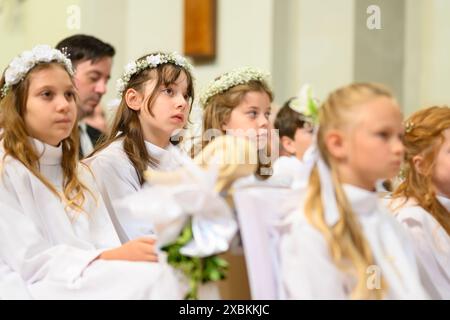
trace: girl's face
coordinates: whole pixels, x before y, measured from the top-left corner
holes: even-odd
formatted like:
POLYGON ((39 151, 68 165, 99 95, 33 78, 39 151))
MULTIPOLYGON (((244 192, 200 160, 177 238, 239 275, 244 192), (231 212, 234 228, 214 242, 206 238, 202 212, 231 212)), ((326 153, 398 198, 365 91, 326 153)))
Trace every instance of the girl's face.
POLYGON ((140 104, 138 107, 141 126, 142 126, 145 140, 164 148, 170 143, 170 138, 178 129, 182 129, 187 122, 190 109, 190 97, 188 94, 188 83, 186 74, 183 71, 175 82, 167 87, 162 86, 155 89, 156 80, 150 80, 146 82, 143 96, 141 95, 140 104), (147 101, 154 89, 158 91, 151 110, 152 116, 147 107, 147 101))
POLYGON ((241 102, 233 109, 227 122, 222 126, 222 130, 226 131, 226 134, 235 135, 244 135, 251 138, 256 138, 260 146, 264 146, 268 140, 269 130, 270 124, 269 119, 271 111, 271 103, 269 95, 265 92, 257 91, 252 91, 245 94, 241 102))
POLYGON ((335 153, 338 163, 341 179, 345 183, 349 183, 368 190, 373 190, 378 179, 386 179, 394 177, 399 171, 403 156, 404 148, 402 141, 403 133, 402 116, 400 111, 394 100, 386 97, 378 97, 361 105, 356 108, 357 112, 347 116, 356 124, 347 126, 342 132, 341 141, 338 137, 335 142, 335 153))
POLYGON ((70 135, 76 120, 77 110, 75 100, 75 89, 68 73, 62 66, 52 64, 47 68, 30 73, 29 78, 30 82, 24 118, 26 129, 29 135, 47 144, 55 146, 70 135))
POLYGON ((435 161, 435 166, 433 172, 432 180, 435 187, 438 193, 450 198, 450 128, 443 131, 444 140, 437 154, 435 161))

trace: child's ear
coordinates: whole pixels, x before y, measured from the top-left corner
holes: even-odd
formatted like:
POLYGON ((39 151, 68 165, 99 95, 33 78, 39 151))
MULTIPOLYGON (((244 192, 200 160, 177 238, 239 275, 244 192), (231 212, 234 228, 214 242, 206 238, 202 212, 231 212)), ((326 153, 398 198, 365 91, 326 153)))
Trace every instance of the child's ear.
POLYGON ((326 134, 325 139, 325 143, 330 155, 339 160, 343 160, 347 158, 347 153, 345 141, 344 137, 342 132, 337 130, 331 130, 326 134))
POLYGON ((228 121, 227 121, 225 122, 221 125, 221 127, 222 131, 226 132, 228 128, 228 121))
POLYGON ((415 169, 418 173, 423 175, 423 167, 422 169, 423 161, 423 157, 421 155, 417 155, 412 158, 412 162, 414 166, 415 169))
POLYGON ((280 142, 283 149, 290 154, 295 154, 296 152, 296 150, 294 142, 292 139, 286 136, 283 136, 280 138, 280 142))
POLYGON ((139 111, 142 105, 142 96, 139 92, 132 88, 129 88, 125 93, 125 100, 128 107, 133 110, 138 111, 139 111))

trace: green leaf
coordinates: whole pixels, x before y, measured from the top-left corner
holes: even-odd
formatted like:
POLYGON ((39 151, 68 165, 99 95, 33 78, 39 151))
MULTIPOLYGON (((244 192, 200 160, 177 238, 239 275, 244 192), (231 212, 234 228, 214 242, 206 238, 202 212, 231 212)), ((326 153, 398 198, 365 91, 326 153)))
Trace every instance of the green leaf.
POLYGON ((190 221, 181 232, 180 235, 173 244, 169 244, 161 249, 167 253, 167 260, 170 265, 175 268, 182 271, 188 279, 189 283, 189 292, 186 294, 185 299, 198 299, 198 289, 200 284, 212 281, 217 281, 226 278, 226 274, 228 267, 228 262, 225 260, 216 256, 212 256, 204 258, 183 256, 180 251, 183 246, 193 239, 193 235, 192 230, 191 223, 190 221))

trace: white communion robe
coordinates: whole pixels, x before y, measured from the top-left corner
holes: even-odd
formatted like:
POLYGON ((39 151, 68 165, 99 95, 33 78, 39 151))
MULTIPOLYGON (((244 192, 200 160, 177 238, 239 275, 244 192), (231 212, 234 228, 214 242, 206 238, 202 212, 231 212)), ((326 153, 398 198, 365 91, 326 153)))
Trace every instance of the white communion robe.
MULTIPOLYGON (((2 207, 0 214, 0 258, 10 268, 19 274, 26 284, 32 298, 39 299, 178 299, 183 297, 185 288, 180 288, 179 283, 172 269, 164 263, 155 263, 100 260, 96 258, 105 250, 120 246, 121 244, 102 200, 98 193, 91 173, 80 164, 79 176, 83 183, 97 196, 96 201, 87 193, 83 213, 76 213, 68 207, 57 197, 19 161, 9 156, 2 163, 2 172, 0 186, 0 203, 2 207)), ((62 148, 49 146, 33 138, 32 142, 40 157, 39 164, 41 173, 60 190, 62 189, 62 148)), ((0 154, 3 159, 4 150, 0 154)))
MULTIPOLYGON (((0 300, 27 300, 31 298, 25 283, 18 273, 13 271, 7 264, 0 260, 0 300)), ((0 203, 0 213, 4 209, 0 203)))
MULTIPOLYGON (((450 299, 450 238, 446 231, 434 217, 424 209, 413 199, 406 201, 402 197, 391 202, 390 207, 394 210, 396 219, 402 224, 411 236, 421 271, 422 277, 422 281, 433 299, 450 299)), ((450 199, 439 195, 436 199, 450 212, 450 199)))
POLYGON ((273 175, 268 179, 268 183, 273 185, 286 187, 290 188, 296 180, 303 178, 301 174, 305 171, 303 162, 294 156, 281 156, 274 162, 273 167, 273 175))
MULTIPOLYGON (((413 248, 409 238, 400 225, 382 204, 375 192, 371 192, 349 185, 343 185, 345 192, 354 211, 358 218, 366 239, 370 245, 376 265, 368 268, 368 284, 376 286, 375 276, 381 272, 388 286, 387 299, 429 299, 428 295, 421 283, 413 248)), ((329 245, 322 233, 307 221, 302 208, 304 200, 294 214, 289 215, 291 229, 282 236, 280 252, 283 284, 286 299, 349 299, 352 287, 355 283, 355 279, 342 271, 335 265, 329 252, 329 245)))
MULTIPOLYGON (((124 243, 131 239, 153 234, 153 226, 149 219, 137 219, 136 216, 129 212, 126 207, 117 205, 123 199, 137 192, 142 189, 137 173, 131 162, 128 158, 123 148, 123 139, 119 139, 90 158, 83 160, 83 162, 89 165, 95 177, 96 182, 115 227, 119 235, 120 240, 124 243)), ((165 150, 151 143, 146 141, 145 144, 150 155, 157 160, 165 159, 159 163, 156 169, 161 170, 168 170, 177 168, 179 165, 175 158, 168 155, 176 147, 171 144, 165 150)))

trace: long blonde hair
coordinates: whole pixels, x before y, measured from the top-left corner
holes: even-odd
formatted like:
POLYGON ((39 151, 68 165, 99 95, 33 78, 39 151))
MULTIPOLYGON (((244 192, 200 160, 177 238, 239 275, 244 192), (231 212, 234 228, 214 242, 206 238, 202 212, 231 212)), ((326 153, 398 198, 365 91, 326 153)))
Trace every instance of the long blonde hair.
MULTIPOLYGON (((152 107, 158 95, 158 88, 162 85, 167 86, 173 84, 179 77, 182 72, 186 74, 188 84, 187 93, 191 99, 191 106, 194 99, 194 89, 193 78, 189 71, 180 66, 170 63, 161 64, 154 68, 144 70, 133 75, 128 83, 113 121, 112 126, 107 135, 103 137, 93 152, 87 157, 90 157, 102 150, 118 139, 124 139, 123 143, 124 149, 135 170, 141 185, 145 182, 144 175, 144 171, 151 165, 157 165, 158 161, 147 151, 143 131, 139 119, 139 112, 128 107, 125 97, 125 92, 131 88, 139 92, 143 93, 145 83, 149 80, 155 78, 156 84, 152 93, 147 99, 147 109, 152 116, 152 107)), ((147 56, 156 54, 152 53, 138 59, 138 61, 146 60, 147 56)))
MULTIPOLYGON (((239 105, 244 98, 245 95, 250 92, 262 92, 267 94, 271 102, 273 101, 273 93, 269 87, 264 81, 253 80, 243 84, 237 85, 222 93, 217 94, 208 99, 206 106, 204 106, 203 121, 203 134, 209 130, 213 130, 222 134, 226 133, 223 129, 223 125, 229 120, 233 109, 239 105)), ((268 178, 271 175, 266 173, 271 171, 271 161, 261 161, 262 155, 265 152, 270 158, 270 146, 268 142, 267 150, 258 150, 258 168, 256 172, 257 177, 264 179, 268 178), (264 172, 266 174, 260 174, 264 172)), ((212 140, 202 137, 201 149, 204 149, 212 140)))
POLYGON ((405 148, 405 160, 403 172, 404 179, 396 189, 393 194, 393 198, 404 198, 405 202, 412 198, 416 200, 418 204, 433 216, 450 236, 450 217, 449 213, 440 203, 437 199, 435 190, 432 179, 434 170, 436 165, 436 158, 444 139, 443 131, 450 128, 450 108, 434 106, 417 112, 410 116, 406 123, 407 127, 404 140, 405 148), (422 166, 420 172, 416 168, 413 162, 413 158, 420 154, 423 158, 422 166))
MULTIPOLYGON (((61 164, 63 172, 63 194, 62 196, 55 186, 40 173, 39 162, 39 156, 29 139, 24 119, 30 84, 30 75, 36 72, 55 66, 60 67, 67 71, 62 65, 56 62, 40 63, 33 68, 22 81, 12 87, 4 98, 0 100, 0 127, 2 130, 0 137, 5 153, 3 159, 3 163, 8 155, 19 161, 49 189, 54 194, 63 201, 67 202, 67 206, 77 211, 83 211, 83 205, 86 198, 85 192, 89 192, 94 199, 95 198, 91 192, 78 178, 78 127, 75 125, 69 137, 61 141, 62 149, 62 159, 61 164)), ((5 80, 4 74, 0 82, 0 87, 4 86, 5 80)))
POLYGON ((321 186, 317 167, 313 168, 309 181, 305 204, 305 215, 309 222, 323 234, 329 245, 331 256, 336 265, 343 271, 356 275, 357 282, 350 295, 355 299, 382 299, 387 284, 382 280, 381 290, 369 290, 366 284, 368 267, 375 264, 370 246, 365 238, 360 224, 342 187, 337 169, 337 165, 327 148, 325 142, 325 136, 330 129, 341 129, 349 124, 352 114, 357 106, 381 96, 392 98, 392 94, 385 88, 379 85, 370 83, 355 83, 337 90, 331 93, 320 109, 319 114, 318 147, 322 157, 330 169, 336 197, 336 201, 339 212, 339 220, 336 225, 330 227, 325 220, 324 209, 321 199, 321 186))

